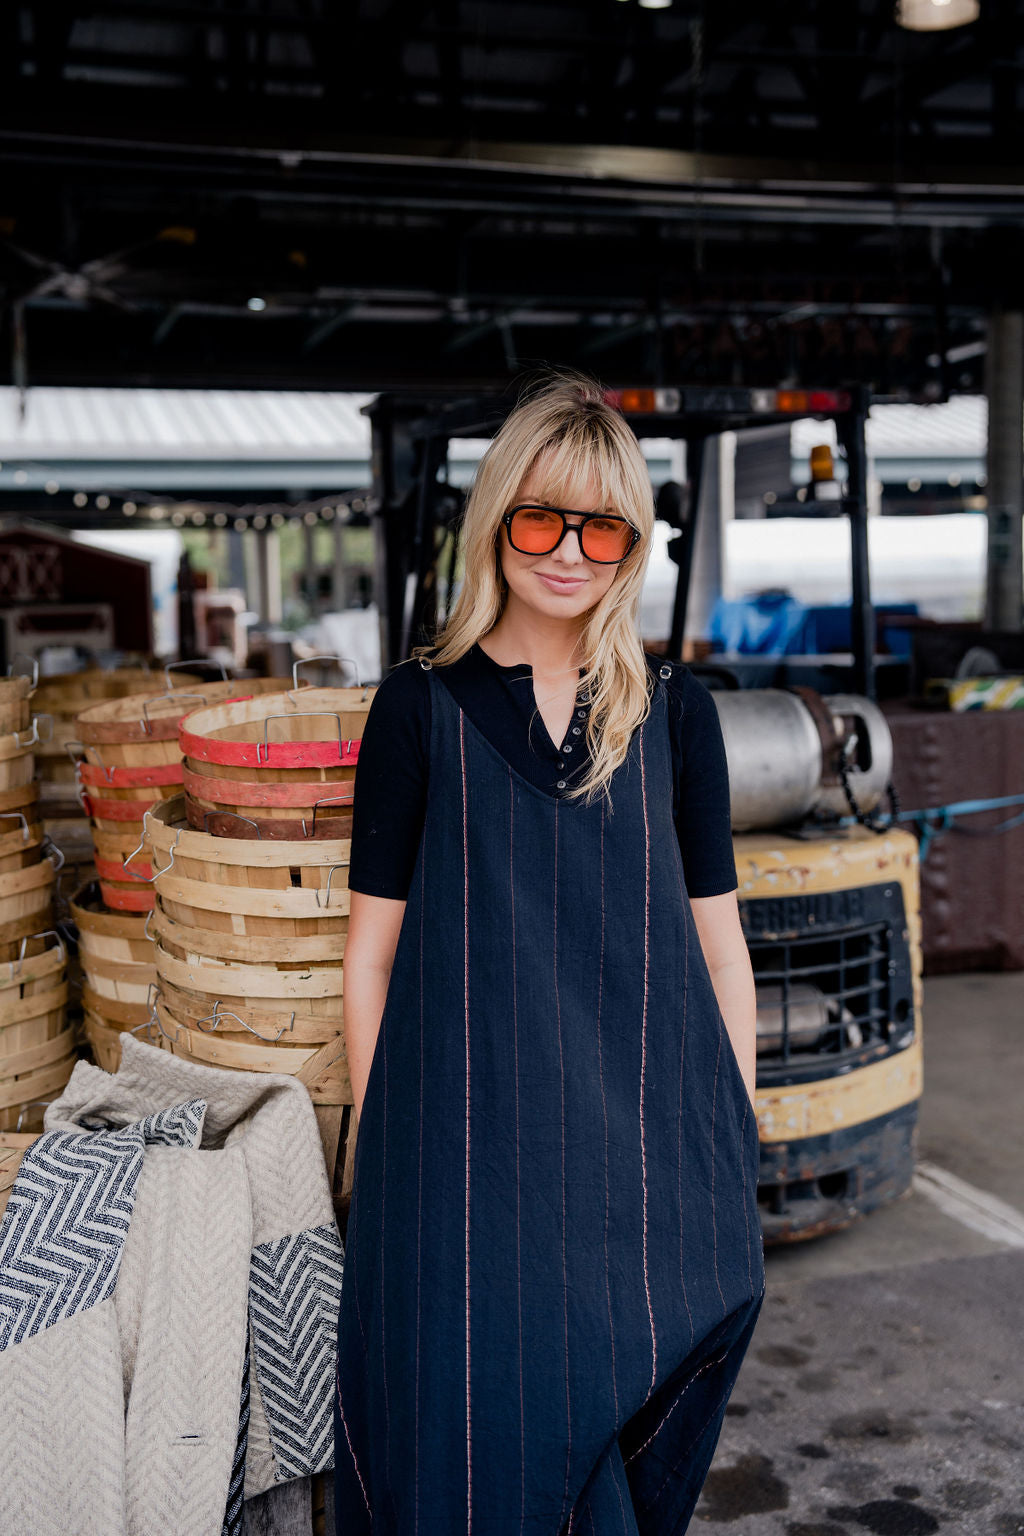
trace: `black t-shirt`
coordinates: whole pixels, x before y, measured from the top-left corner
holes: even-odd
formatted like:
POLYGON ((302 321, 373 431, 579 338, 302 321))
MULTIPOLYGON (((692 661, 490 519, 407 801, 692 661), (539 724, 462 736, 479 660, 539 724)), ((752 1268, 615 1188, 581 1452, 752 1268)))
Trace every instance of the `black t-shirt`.
MULTIPOLYGON (((349 885, 355 891, 394 899, 406 900, 425 818, 429 760, 430 714, 429 680, 416 659, 399 664, 381 683, 371 703, 360 746, 356 775, 349 885)), ((718 714, 709 692, 682 663, 673 663, 668 688, 674 788, 673 812, 688 892, 693 897, 713 896, 737 889, 732 843, 727 765, 718 714)), ((517 772, 542 791, 559 798, 581 778, 588 764, 585 700, 579 699, 564 740, 554 744, 536 707, 529 664, 500 665, 476 644, 454 664, 435 670, 467 716, 517 772)), ((663 657, 645 656, 655 674, 664 663, 663 657)))

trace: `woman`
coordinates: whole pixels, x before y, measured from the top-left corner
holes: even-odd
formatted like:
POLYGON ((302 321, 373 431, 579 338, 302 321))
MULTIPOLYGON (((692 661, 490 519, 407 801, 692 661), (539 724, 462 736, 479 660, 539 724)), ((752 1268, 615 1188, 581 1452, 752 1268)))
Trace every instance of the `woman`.
POLYGON ((375 695, 360 751, 350 873, 351 913, 345 961, 345 1032, 359 1127, 341 1306, 335 1426, 338 1531, 459 1536, 673 1534, 687 1529, 764 1293, 763 1261, 756 1203, 758 1139, 754 1115, 754 991, 737 909, 724 754, 713 703, 684 667, 644 656, 635 621, 654 519, 650 480, 635 436, 592 381, 558 377, 513 412, 484 455, 465 514, 465 582, 438 645, 396 668, 375 695))

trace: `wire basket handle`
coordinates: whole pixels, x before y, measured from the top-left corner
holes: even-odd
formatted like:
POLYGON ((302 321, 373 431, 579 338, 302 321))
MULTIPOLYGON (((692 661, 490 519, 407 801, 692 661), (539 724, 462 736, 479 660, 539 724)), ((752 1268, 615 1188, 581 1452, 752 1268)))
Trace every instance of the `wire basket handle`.
POLYGON ((187 668, 199 666, 214 668, 220 671, 222 681, 229 681, 226 668, 223 663, 203 658, 197 658, 189 660, 184 660, 168 663, 164 670, 164 677, 169 691, 173 692, 174 688, 170 675, 171 671, 176 668, 187 668))

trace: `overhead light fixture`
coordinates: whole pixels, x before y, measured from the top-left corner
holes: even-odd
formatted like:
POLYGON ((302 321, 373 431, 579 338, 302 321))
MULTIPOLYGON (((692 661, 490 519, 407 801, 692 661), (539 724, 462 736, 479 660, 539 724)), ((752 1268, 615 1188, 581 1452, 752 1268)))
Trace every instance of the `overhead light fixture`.
POLYGON ((253 312, 261 312, 265 310, 267 306, 264 298, 257 296, 253 296, 248 299, 247 304, 248 309, 253 312))
POLYGON ((978 19, 980 12, 979 0, 896 0, 896 22, 907 30, 926 31, 948 30, 972 23, 978 19))
POLYGON ((670 8, 674 0, 638 0, 639 5, 643 8, 648 9, 657 10, 670 8))

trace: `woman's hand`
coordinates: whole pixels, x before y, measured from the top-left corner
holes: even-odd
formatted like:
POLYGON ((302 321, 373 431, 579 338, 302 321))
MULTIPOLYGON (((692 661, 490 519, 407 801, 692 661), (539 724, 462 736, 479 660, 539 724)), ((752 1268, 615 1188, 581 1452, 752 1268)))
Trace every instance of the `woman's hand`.
POLYGON ((756 1002, 754 980, 747 947, 740 923, 737 893, 733 891, 719 896, 692 899, 691 904, 702 948, 717 999, 752 1103, 754 1099, 756 1074, 756 1002))
POLYGON ((350 895, 350 914, 344 954, 343 1023, 348 1065, 357 1116, 361 1116, 362 1106, 375 1048, 406 902, 352 891, 350 895))

